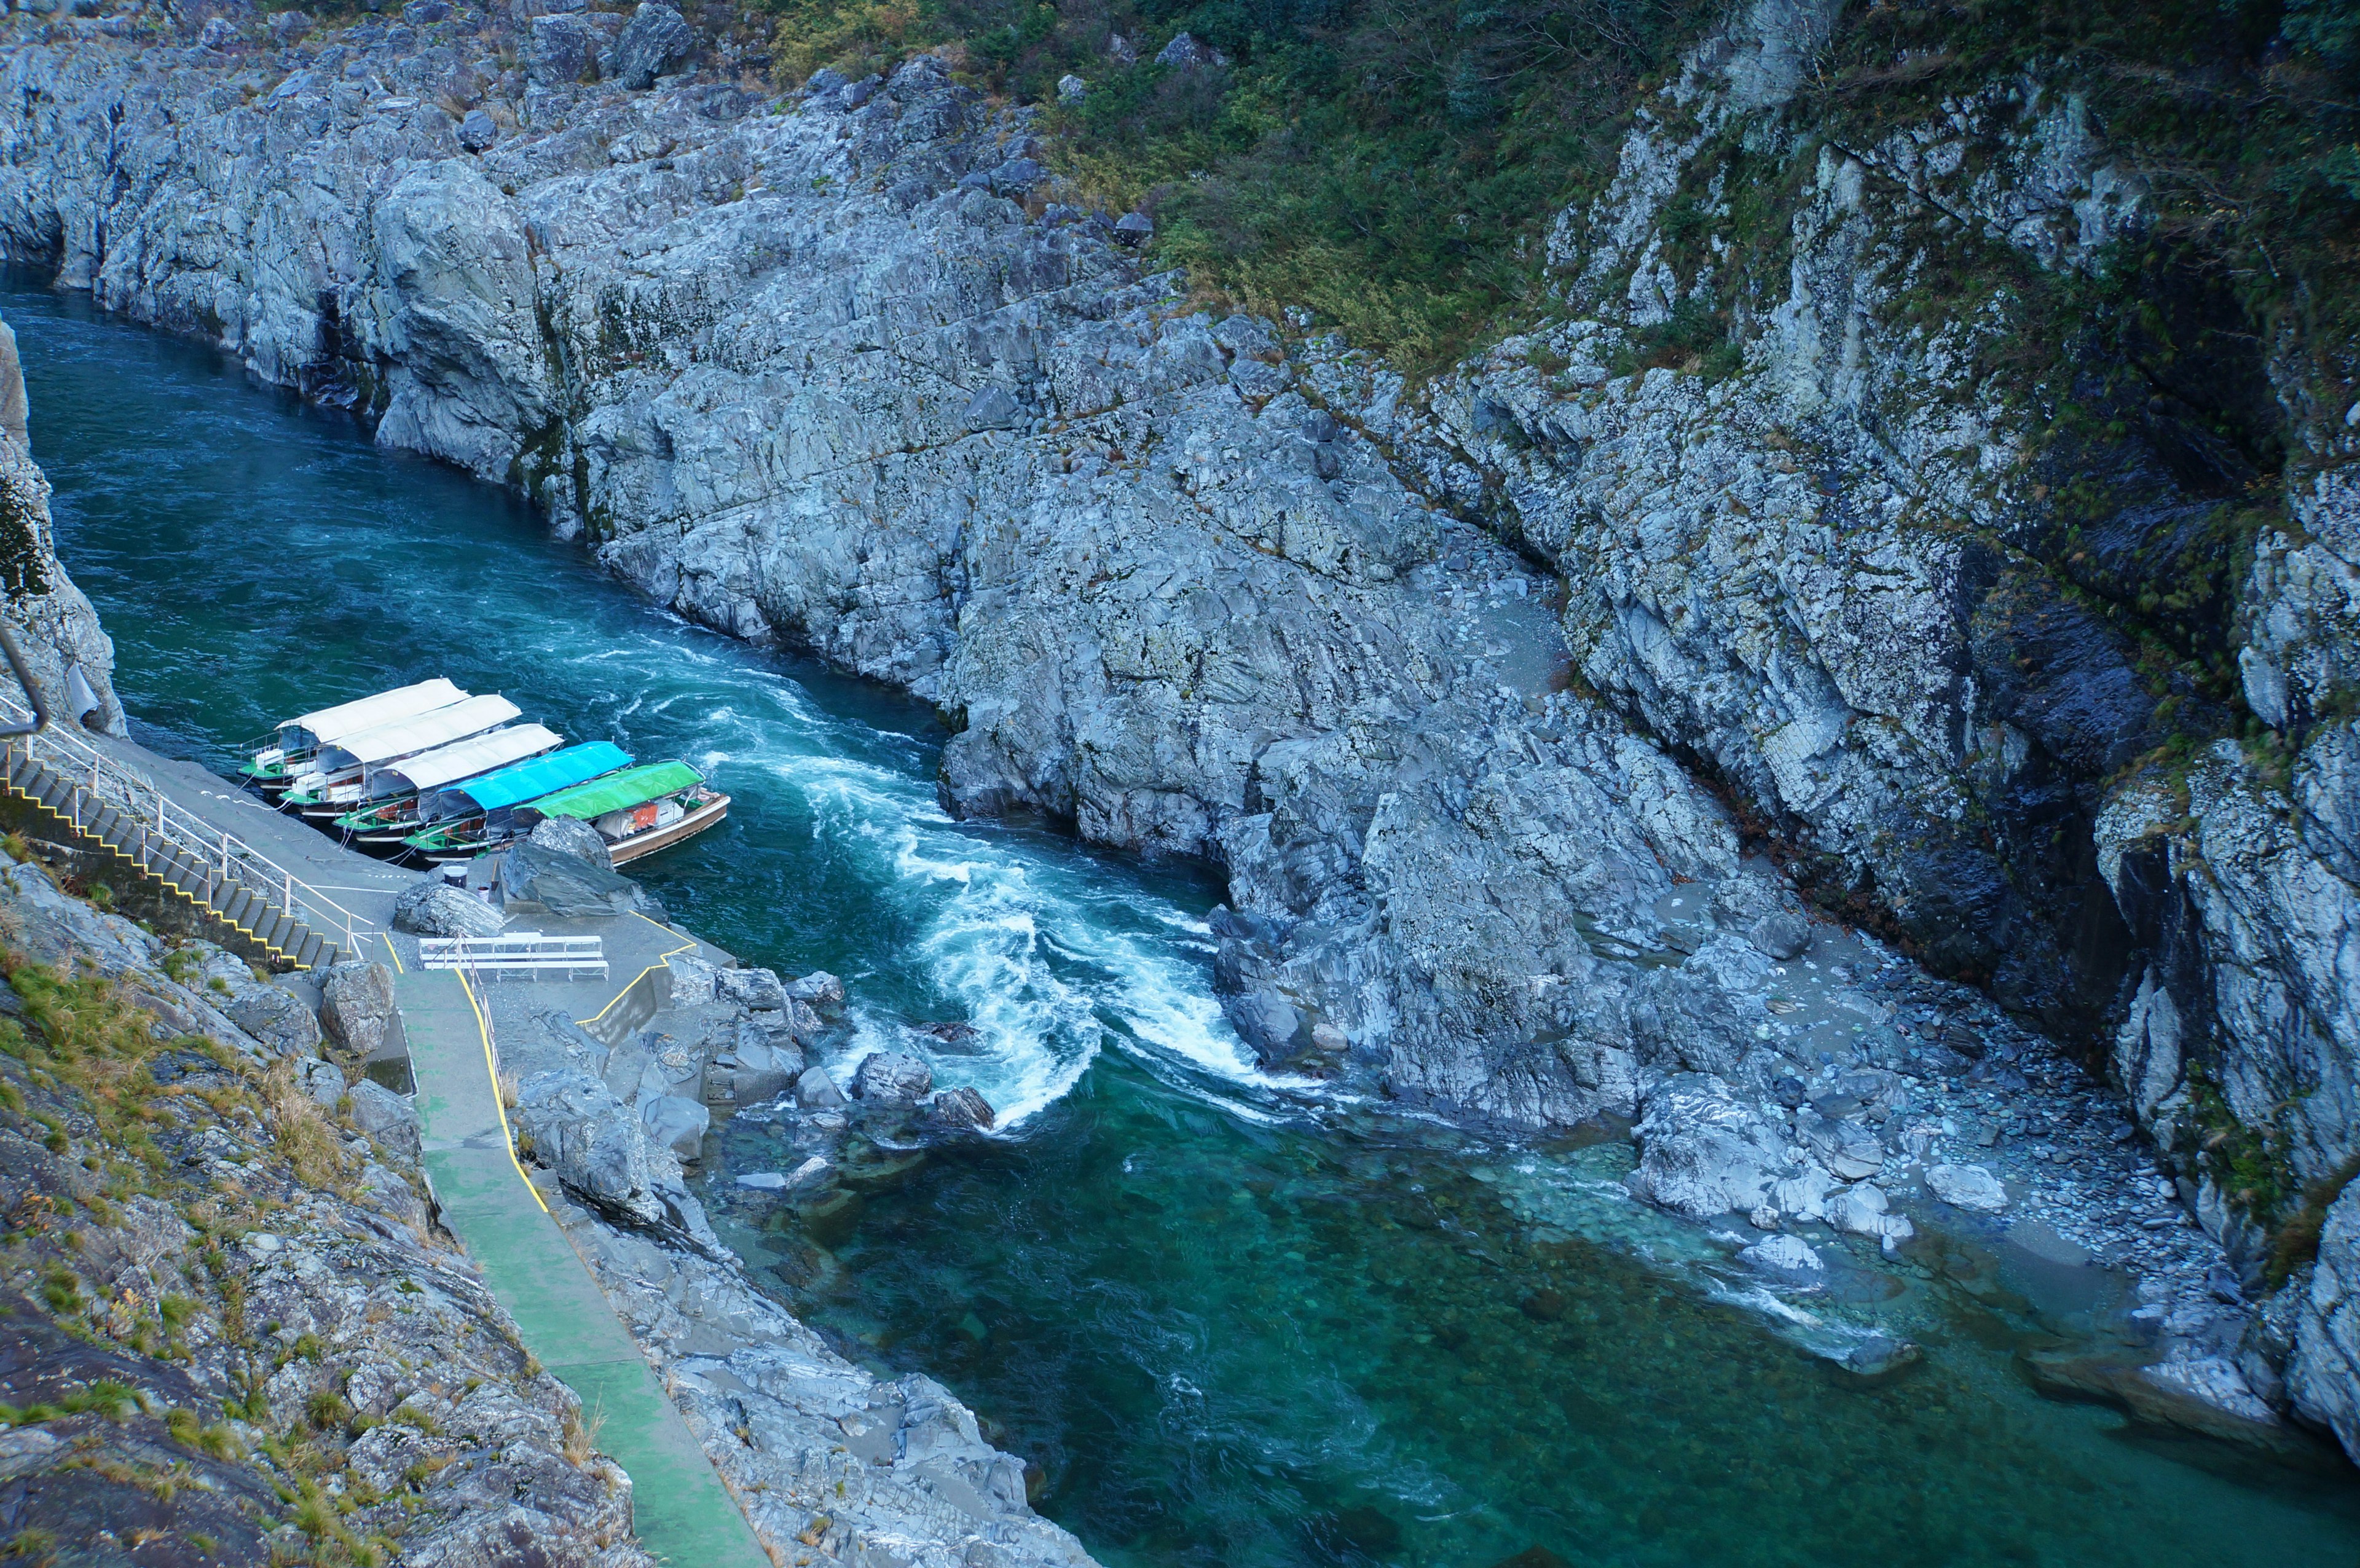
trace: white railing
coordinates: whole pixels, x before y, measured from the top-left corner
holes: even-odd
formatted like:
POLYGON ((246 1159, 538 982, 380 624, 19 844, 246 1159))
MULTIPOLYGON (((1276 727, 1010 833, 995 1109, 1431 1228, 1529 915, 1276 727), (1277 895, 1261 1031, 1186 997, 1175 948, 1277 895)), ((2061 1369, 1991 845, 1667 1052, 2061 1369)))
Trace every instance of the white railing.
MULTIPOLYGON (((104 803, 137 823, 156 842, 167 844, 202 866, 218 882, 235 882, 327 937, 341 931, 345 956, 363 957, 360 937, 377 929, 239 838, 185 810, 146 777, 111 757, 64 724, 53 724, 38 733, 8 739, 4 751, 11 767, 19 747, 27 757, 43 763, 74 787, 73 817, 78 825, 104 803)), ((0 695, 0 712, 29 718, 28 711, 10 697, 0 695)))
POLYGON ((519 973, 530 974, 560 969, 574 974, 591 972, 603 980, 609 970, 600 936, 553 936, 537 932, 518 932, 482 937, 420 938, 419 949, 421 966, 430 969, 461 969, 475 979, 486 974, 519 973))

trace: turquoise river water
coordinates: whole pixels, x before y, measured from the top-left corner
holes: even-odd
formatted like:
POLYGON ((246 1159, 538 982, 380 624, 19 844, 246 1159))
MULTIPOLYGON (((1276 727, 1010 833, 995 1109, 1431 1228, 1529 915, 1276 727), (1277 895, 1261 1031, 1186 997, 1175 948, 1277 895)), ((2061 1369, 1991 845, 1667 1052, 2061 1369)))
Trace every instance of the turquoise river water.
POLYGON ((944 1083, 976 1083, 1005 1115, 1007 1137, 884 1171, 822 1225, 736 1198, 727 1173, 776 1165, 768 1128, 747 1117, 717 1138, 711 1192, 723 1225, 781 1297, 880 1371, 923 1368, 951 1385, 1039 1468, 1038 1504, 1111 1565, 1596 1564, 2349 1564, 2360 1560, 2360 1486, 2341 1464, 2285 1464, 2137 1431, 2111 1410, 2034 1396, 2016 1357, 2103 1318, 2104 1290, 2048 1295, 1969 1246, 1942 1269, 1843 1267, 1825 1302, 1770 1305, 1726 1264, 1727 1246, 1620 1200, 1618 1147, 1491 1148, 1363 1105, 1316 1106, 1251 1072, 1209 992, 1208 878, 1089 855, 1050 833, 950 821, 932 784, 942 734, 923 708, 683 625, 634 598, 497 491, 372 446, 354 422, 258 387, 214 353, 113 321, 19 277, 0 296, 19 339, 62 553, 117 639, 117 686, 143 741, 227 768, 239 744, 289 713, 431 674, 510 696, 561 731, 702 766, 737 800, 727 827, 636 868, 684 923, 756 964, 845 976, 859 1041, 924 1049, 944 1083), (1925 1347, 1918 1363, 1876 1382, 1839 1372, 1797 1343, 1865 1314, 1925 1347))

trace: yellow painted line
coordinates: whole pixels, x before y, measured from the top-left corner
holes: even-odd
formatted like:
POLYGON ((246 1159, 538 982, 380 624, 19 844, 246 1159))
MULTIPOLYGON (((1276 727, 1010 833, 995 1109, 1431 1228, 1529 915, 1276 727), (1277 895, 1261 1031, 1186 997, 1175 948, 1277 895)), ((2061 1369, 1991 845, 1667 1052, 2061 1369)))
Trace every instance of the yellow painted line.
POLYGON ((492 1092, 493 1100, 503 1135, 504 1144, 514 1170, 544 1214, 549 1212, 545 1202, 523 1169, 516 1152, 513 1135, 506 1118, 504 1101, 487 1022, 464 971, 455 971, 477 1023, 492 1092))
MULTIPOLYGON (((595 1015, 591 1018, 576 1020, 577 1025, 586 1028, 596 1023, 631 991, 640 980, 656 969, 668 967, 668 958, 694 950, 700 944, 693 939, 682 945, 665 952, 653 963, 646 966, 595 1015)), ((678 934, 635 910, 633 915, 669 935, 678 934)))

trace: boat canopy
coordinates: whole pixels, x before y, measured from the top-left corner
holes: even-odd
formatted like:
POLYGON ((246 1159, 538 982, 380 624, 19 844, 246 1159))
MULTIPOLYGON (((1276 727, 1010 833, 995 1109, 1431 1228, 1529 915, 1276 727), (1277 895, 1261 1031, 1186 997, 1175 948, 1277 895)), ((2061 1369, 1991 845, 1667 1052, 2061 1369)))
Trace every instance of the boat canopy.
POLYGON ((493 730, 369 770, 363 796, 372 800, 428 790, 442 785, 465 780, 563 746, 564 737, 541 724, 530 724, 493 730))
POLYGON ((639 767, 539 799, 518 810, 519 822, 560 816, 589 820, 692 788, 703 782, 703 776, 683 762, 667 762, 639 767))
POLYGON ((330 776, 356 765, 366 768, 428 751, 505 724, 519 715, 520 710, 505 697, 494 694, 475 696, 427 713, 355 733, 320 749, 312 770, 330 776))
POLYGON ((467 700, 470 694, 446 679, 437 678, 304 714, 277 725, 281 749, 291 753, 308 750, 377 726, 416 716, 467 700))
POLYGON ((416 815, 422 823, 500 811, 631 766, 633 757, 610 742, 599 741, 574 746, 441 788, 422 789, 416 815))

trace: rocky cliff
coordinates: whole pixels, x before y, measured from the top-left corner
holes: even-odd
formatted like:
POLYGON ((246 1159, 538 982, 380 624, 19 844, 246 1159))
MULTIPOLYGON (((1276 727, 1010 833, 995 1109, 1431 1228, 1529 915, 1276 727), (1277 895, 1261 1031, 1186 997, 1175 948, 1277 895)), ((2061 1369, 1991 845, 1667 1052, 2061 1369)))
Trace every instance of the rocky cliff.
MULTIPOLYGON (((50 713, 117 735, 124 733, 124 716, 112 689, 113 647, 87 598, 74 583, 55 553, 49 506, 49 486, 32 453, 27 397, 13 331, 0 321, 0 592, 6 593, 5 611, 30 675, 50 713)), ((13 676, 4 677, 7 699, 23 707, 26 700, 13 676)))
POLYGON ((878 82, 822 76, 787 96, 696 50, 669 9, 490 16, 427 0, 350 28, 136 9, 11 24, 0 242, 115 310, 218 341, 263 376, 366 414, 379 439, 522 488, 617 572, 689 616, 912 690, 952 721, 944 793, 964 811, 1043 811, 1110 846, 1213 857, 1230 877, 1219 976, 1240 1030, 1268 1060, 1528 1127, 1622 1114, 1688 1170, 1720 1103, 1774 1115, 1715 1202, 1779 1222, 1841 1186, 1847 1070, 1961 1071, 1998 1025, 1913 1027, 1853 990, 1812 1012, 1772 966, 1809 948, 1806 903, 1837 910, 2111 1066, 2205 1223, 2257 1286, 2291 1278, 2245 1363, 2256 1385, 2360 1444, 2339 1280, 2351 1275, 2355 958, 2354 534, 2348 373, 2331 344, 2258 339, 2201 277, 2158 274, 2137 332, 2091 342, 2069 309, 2150 222, 2152 178, 2061 74, 2038 64, 1874 116, 1847 106, 1838 42, 1907 81, 1918 52, 1798 0, 1738 7, 1636 111, 1611 187, 1557 219, 1549 320, 1421 386, 1301 325, 1195 309, 1184 278, 1149 273, 1107 219, 1062 201, 1026 111, 989 102, 923 56, 878 82), (1830 1106, 1827 1149, 1805 1137, 1804 1094, 1830 1106), (2072 340, 2027 371, 2025 341, 2072 340))
POLYGON ((320 1026, 306 1003, 203 942, 171 943, 68 894, 38 862, 0 855, 0 928, 8 950, 0 1031, 0 1196, 9 1219, 0 1291, 9 1325, 0 1362, 0 1522, 16 1556, 54 1562, 508 1562, 526 1545, 551 1564, 635 1568, 653 1562, 632 1542, 630 1481, 595 1449, 574 1393, 535 1364, 475 1267, 432 1229, 416 1171, 417 1119, 399 1098, 322 1060, 320 1026))

